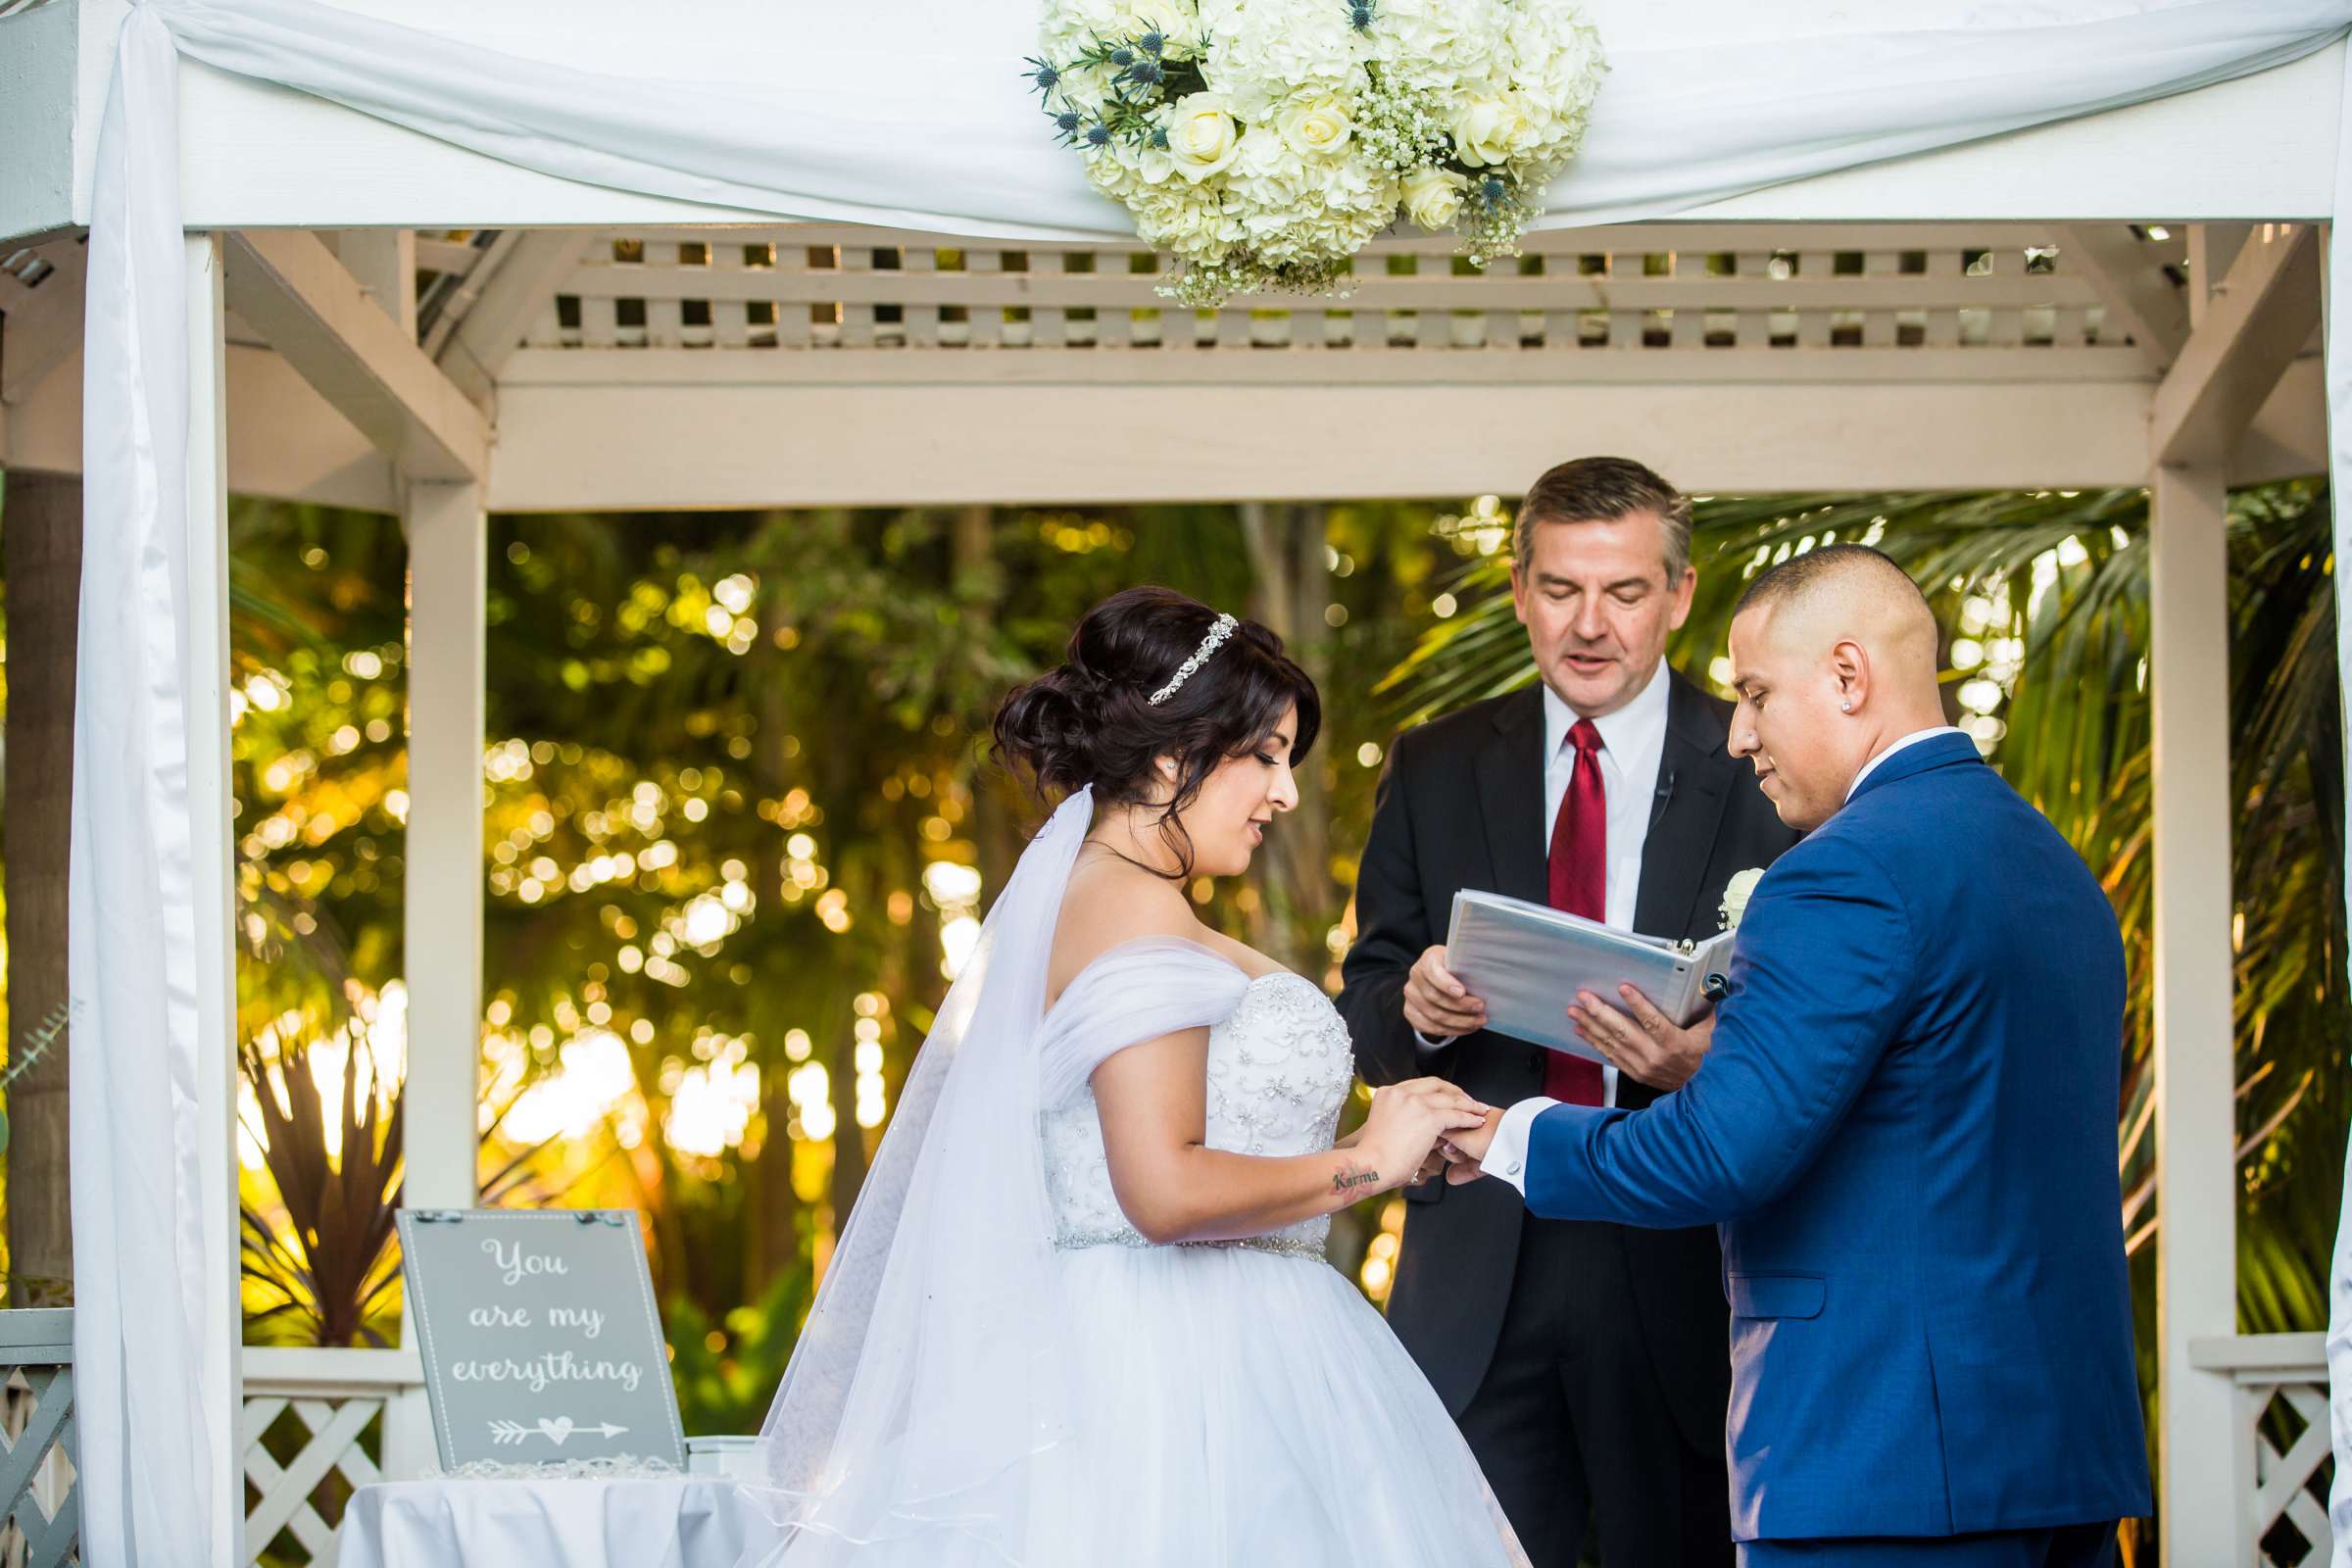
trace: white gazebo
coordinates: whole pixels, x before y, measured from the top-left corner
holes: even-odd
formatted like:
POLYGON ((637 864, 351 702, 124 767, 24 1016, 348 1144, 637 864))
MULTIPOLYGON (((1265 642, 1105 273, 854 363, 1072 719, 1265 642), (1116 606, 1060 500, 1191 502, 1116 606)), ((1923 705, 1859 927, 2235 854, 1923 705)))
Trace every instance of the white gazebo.
MULTIPOLYGON (((174 59, 188 414, 182 624, 193 915, 196 1164, 204 1246, 172 1259, 80 1256, 85 1300, 120 1302, 122 1276, 197 1268, 187 1322, 212 1565, 240 1568, 285 1526, 317 1555, 331 1549, 309 1495, 329 1471, 373 1480, 360 1433, 385 1410, 384 1470, 411 1471, 430 1456, 414 1351, 239 1350, 224 505, 231 490, 397 514, 411 538, 408 1194, 424 1207, 472 1201, 482 965, 485 514, 497 511, 1436 496, 1504 490, 1567 454, 1624 451, 1698 492, 2147 485, 2153 490, 2161 1485, 2166 1562, 2248 1565, 2282 1513, 2325 1555, 2328 1521, 2304 1489, 2329 1450, 2324 1337, 2236 1334, 2230 909, 2225 490, 2330 466, 2321 285, 2337 186, 2345 48, 2315 35, 2269 67, 2145 102, 1687 204, 1660 220, 1539 231, 1523 265, 1457 276, 1449 239, 1384 240, 1345 299, 1254 299, 1200 315, 1170 308, 1136 244, 996 220, 916 228, 779 218, 841 204, 768 207, 569 179, 300 92, 220 44, 217 29, 174 59), (316 1436, 282 1468, 258 1439, 291 1402, 316 1436), (2299 1411, 2305 1435, 2279 1455, 2256 1430, 2275 1398, 2299 1411)), ((66 475, 128 433, 84 428, 84 327, 125 308, 88 234, 107 220, 100 133, 126 0, 18 0, 0 22, 0 465, 66 475)), ((556 41, 528 4, 408 0, 404 24, 597 70, 672 74, 686 53, 785 47, 743 4, 661 21, 681 37, 649 46, 644 7, 573 0, 556 41)), ((94 1345, 80 1325, 82 1423, 140 1454, 188 1431, 133 1388, 170 1356, 94 1345)), ((92 954, 88 986, 152 955, 92 954)))

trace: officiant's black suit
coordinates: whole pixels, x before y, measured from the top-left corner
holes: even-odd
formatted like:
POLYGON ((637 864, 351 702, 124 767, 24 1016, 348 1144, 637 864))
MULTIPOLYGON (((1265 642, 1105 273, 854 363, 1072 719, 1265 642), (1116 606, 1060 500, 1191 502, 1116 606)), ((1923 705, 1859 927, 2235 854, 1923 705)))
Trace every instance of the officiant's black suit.
MULTIPOLYGON (((1388 1319, 1463 1429, 1537 1568, 1571 1568, 1592 1521, 1606 1568, 1731 1563, 1724 1432, 1729 1386, 1728 1313, 1714 1230, 1661 1231, 1530 1217, 1516 1190, 1496 1180, 1450 1187, 1441 1181, 1406 1190, 1407 1217, 1388 1319)), ((1387 761, 1355 890, 1358 936, 1343 966, 1342 1008, 1363 1076, 1377 1085, 1436 1073, 1498 1107, 1544 1092, 1544 1051, 1489 1030, 1424 1052, 1402 1014, 1401 987, 1422 951, 1445 940, 1455 891, 1467 888, 1546 902, 1543 690, 1534 686, 1464 709, 1398 736, 1387 761)), ((1636 901, 1635 929, 1675 939, 1714 934, 1725 885, 1741 868, 1765 866, 1796 840, 1726 747, 1730 708, 1670 670, 1667 730, 1636 901)), ((1621 1074, 1616 1104, 1638 1109, 1656 1094, 1621 1074)))

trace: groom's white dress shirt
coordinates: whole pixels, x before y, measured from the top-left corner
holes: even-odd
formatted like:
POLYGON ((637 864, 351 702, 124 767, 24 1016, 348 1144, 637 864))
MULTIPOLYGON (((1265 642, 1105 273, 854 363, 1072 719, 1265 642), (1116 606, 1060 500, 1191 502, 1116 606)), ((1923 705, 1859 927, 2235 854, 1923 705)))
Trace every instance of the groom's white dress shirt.
MULTIPOLYGON (((1524 1194, 1525 1159, 1530 1125, 1537 1115, 1560 1102, 1544 1097, 1534 1097, 1517 1102, 1504 1113, 1490 1144, 1482 1168, 1524 1194)), ((1953 726, 1936 726, 1905 734, 1872 757, 1856 774, 1844 796, 1847 801, 1874 769, 1901 750, 1945 735, 1967 733, 1953 726)), ((1609 905, 1612 924, 1618 924, 1614 874, 1615 870, 1616 813, 1613 799, 1610 813, 1612 878, 1609 905)), ((1609 1091, 1606 1104, 1615 1104, 1616 1068, 1604 1068, 1609 1091)))
MULTIPOLYGON (((1619 710, 1592 720, 1602 741, 1598 759, 1606 806, 1605 923, 1631 931, 1641 880, 1645 842, 1660 776, 1667 726, 1670 683, 1661 660, 1641 691, 1619 710)), ((1573 777, 1576 754, 1568 735, 1581 716, 1546 684, 1543 689, 1545 763, 1541 840, 1547 852, 1562 801, 1573 777)), ((1618 1068, 1603 1064, 1603 1105, 1617 1103, 1618 1068)), ((1442 1048, 1446 1040, 1415 1035, 1425 1051, 1442 1048)))

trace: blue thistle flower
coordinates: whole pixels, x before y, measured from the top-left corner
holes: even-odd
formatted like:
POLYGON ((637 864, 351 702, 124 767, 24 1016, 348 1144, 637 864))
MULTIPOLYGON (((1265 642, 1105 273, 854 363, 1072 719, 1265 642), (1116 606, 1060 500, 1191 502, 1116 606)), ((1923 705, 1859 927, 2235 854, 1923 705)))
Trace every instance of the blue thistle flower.
POLYGON ((1154 29, 1145 33, 1136 40, 1136 47, 1145 53, 1156 57, 1163 53, 1165 45, 1165 39, 1162 33, 1154 29))
POLYGON ((1360 33, 1368 33, 1371 29, 1374 18, 1374 0, 1348 0, 1348 23, 1352 28, 1360 33))
POLYGON ((1135 53, 1130 49, 1123 46, 1111 50, 1108 57, 1111 63, 1123 68, 1129 67, 1135 62, 1135 53))
POLYGON ((1490 175, 1485 179, 1483 189, 1486 200, 1491 204, 1500 204, 1507 193, 1507 186, 1500 177, 1490 175))
POLYGON ((1152 150, 1165 151, 1169 149, 1169 138, 1165 125, 1153 125, 1148 137, 1148 144, 1152 150))
POLYGON ((1084 134, 1084 140, 1089 147, 1098 149, 1107 147, 1112 140, 1108 127, 1099 122, 1088 127, 1084 134))
POLYGON ((1135 60, 1124 72, 1124 75, 1138 86, 1149 89, 1160 86, 1165 81, 1165 69, 1157 59, 1148 57, 1135 60))
POLYGON ((1074 142, 1083 125, 1083 118, 1075 111, 1064 111, 1054 116, 1054 124, 1065 143, 1074 142))
POLYGON ((1034 69, 1023 74, 1042 94, 1050 93, 1060 83, 1061 74, 1050 61, 1032 57, 1026 63, 1034 69))

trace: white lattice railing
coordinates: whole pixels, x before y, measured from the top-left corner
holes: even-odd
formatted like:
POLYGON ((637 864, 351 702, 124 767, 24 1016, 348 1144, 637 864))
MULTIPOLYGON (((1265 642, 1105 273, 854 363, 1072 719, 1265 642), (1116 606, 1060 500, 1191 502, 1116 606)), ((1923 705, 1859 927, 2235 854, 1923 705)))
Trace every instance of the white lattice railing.
POLYGON ((9 1568, 52 1568, 80 1561, 78 1501, 74 1491, 72 1311, 68 1309, 0 1310, 0 1563, 9 1568))
POLYGON ((2330 1558, 2332 1540, 2326 1507, 2331 1472, 2328 1376, 2323 1333, 2192 1338, 2189 1358, 2197 1369, 2230 1377, 2235 1389, 2236 1429, 2240 1443, 2237 1492, 2242 1530, 2249 1544, 2239 1559, 2243 1563, 2325 1568, 2330 1558))
POLYGON ((419 1365, 415 1351, 248 1348, 244 1353, 244 1414, 239 1446, 247 1488, 246 1549, 252 1562, 331 1568, 335 1553, 334 1532, 351 1490, 380 1480, 413 1478, 430 1460, 432 1449, 419 1365))
MULTIPOLYGON (((1215 362, 1217 375, 1232 375, 1241 351, 1313 352, 1325 375, 1342 360, 1389 362, 1393 351, 1552 356, 1584 350, 1649 350, 1657 361, 1709 350, 1721 361, 1776 350, 2039 350, 2044 374, 2128 373, 2147 367, 2112 328, 2091 266, 2069 257, 2063 229, 2016 224, 1809 226, 1798 250, 1768 249, 1776 232, 1733 225, 1568 230, 1529 235, 1526 255, 1474 274, 1442 237, 1383 241, 1361 255, 1347 298, 1252 297, 1220 311, 1182 311, 1157 294, 1160 260, 1137 245, 1004 245, 837 225, 601 234, 525 332, 532 348, 1142 351, 1215 362)), ((2165 243, 2144 242, 2144 267, 2152 273, 2172 260, 2165 243)), ((1292 355, 1250 354, 1261 370, 1292 355)))

